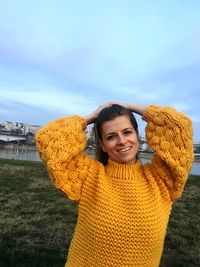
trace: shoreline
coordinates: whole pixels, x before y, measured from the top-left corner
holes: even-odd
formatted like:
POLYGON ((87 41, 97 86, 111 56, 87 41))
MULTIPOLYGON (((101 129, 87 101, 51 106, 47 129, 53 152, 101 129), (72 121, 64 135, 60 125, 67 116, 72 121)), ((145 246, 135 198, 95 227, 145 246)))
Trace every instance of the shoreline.
POLYGON ((37 151, 36 147, 35 146, 25 145, 9 144, 7 145, 0 145, 0 149, 7 150, 15 150, 17 149, 22 150, 37 151))
MULTIPOLYGON (((35 146, 19 145, 19 146, 15 144, 11 144, 13 145, 0 145, 0 149, 7 150, 16 150, 29 151, 33 151, 37 152, 37 150, 35 146)), ((139 158, 141 157, 145 159, 150 159, 148 160, 152 159, 154 153, 152 152, 141 152, 140 150, 139 154, 139 158)), ((200 162, 200 158, 199 154, 197 157, 195 154, 194 159, 193 163, 194 162, 200 162)), ((94 150, 93 149, 89 149, 87 148, 85 149, 86 153, 92 151, 92 155, 94 154, 94 150)))
MULTIPOLYGON (((22 153, 25 154, 26 154, 26 158, 22 157, 21 158, 21 152, 19 152, 19 155, 11 156, 13 155, 1 155, 1 152, 0 155, 0 162, 2 159, 2 161, 6 160, 16 162, 20 161, 25 162, 25 161, 27 162, 42 163, 42 161, 39 156, 39 154, 34 151, 30 150, 29 152, 23 151, 22 153), (28 156, 30 152, 32 155, 28 156)), ((194 160, 192 163, 192 167, 189 173, 189 174, 196 175, 200 176, 200 167, 199 169, 200 160, 194 160)), ((149 163, 152 158, 153 154, 154 153, 140 153, 139 155, 139 159, 143 164, 148 163, 149 163)), ((94 157, 94 155, 91 155, 88 150, 84 152, 92 157, 94 157)), ((17 151, 16 149, 15 153, 17 151)))
MULTIPOLYGON (((140 156, 145 159, 152 159, 153 155, 153 153, 149 152, 151 153, 147 152, 139 152, 139 159, 140 157, 140 156)), ((195 156, 193 162, 200 162, 200 157, 195 156)))

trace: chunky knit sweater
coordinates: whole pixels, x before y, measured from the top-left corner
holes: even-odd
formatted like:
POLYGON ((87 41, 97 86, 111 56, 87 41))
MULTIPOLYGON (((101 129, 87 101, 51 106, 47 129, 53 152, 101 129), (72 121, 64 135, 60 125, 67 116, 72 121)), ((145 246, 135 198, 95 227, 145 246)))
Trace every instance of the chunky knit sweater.
POLYGON ((47 165, 49 174, 55 186, 66 194, 72 200, 77 200, 79 204, 78 220, 65 267, 109 267, 158 267, 161 255, 172 203, 180 197, 190 169, 193 158, 192 133, 191 121, 184 115, 171 108, 152 105, 146 108, 143 118, 147 122, 146 135, 148 143, 155 152, 151 162, 143 165, 138 161, 134 164, 122 164, 110 160, 106 166, 82 152, 86 145, 85 129, 86 121, 80 116, 61 118, 50 123, 41 129, 37 135, 37 145, 41 158, 47 165))

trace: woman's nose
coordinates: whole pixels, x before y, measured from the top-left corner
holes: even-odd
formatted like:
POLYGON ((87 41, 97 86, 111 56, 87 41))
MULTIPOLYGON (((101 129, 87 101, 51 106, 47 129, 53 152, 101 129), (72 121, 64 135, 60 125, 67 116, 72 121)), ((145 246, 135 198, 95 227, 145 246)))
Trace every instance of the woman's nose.
POLYGON ((124 144, 126 141, 125 137, 123 135, 119 135, 118 138, 118 143, 120 144, 124 144))

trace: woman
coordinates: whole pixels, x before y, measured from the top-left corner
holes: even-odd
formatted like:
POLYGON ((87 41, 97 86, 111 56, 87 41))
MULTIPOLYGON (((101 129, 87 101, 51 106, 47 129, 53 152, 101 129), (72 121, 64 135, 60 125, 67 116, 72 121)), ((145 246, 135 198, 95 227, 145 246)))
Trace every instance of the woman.
POLYGON ((158 267, 161 255, 172 203, 181 196, 193 159, 192 126, 190 119, 181 113, 172 108, 153 105, 146 107, 134 104, 119 105, 113 101, 99 107, 96 111, 85 117, 75 116, 59 119, 50 123, 39 131, 37 135, 37 145, 41 158, 47 165, 49 174, 57 188, 61 190, 72 200, 79 201, 78 219, 74 235, 69 251, 66 267, 80 267, 84 266, 93 267, 121 266, 148 267, 158 267), (139 114, 147 122, 146 133, 147 142, 155 152, 151 162, 143 166, 138 159, 139 141, 137 123, 132 112, 139 114), (86 145, 85 129, 87 125, 95 122, 99 138, 100 152, 98 161, 82 152, 86 145))

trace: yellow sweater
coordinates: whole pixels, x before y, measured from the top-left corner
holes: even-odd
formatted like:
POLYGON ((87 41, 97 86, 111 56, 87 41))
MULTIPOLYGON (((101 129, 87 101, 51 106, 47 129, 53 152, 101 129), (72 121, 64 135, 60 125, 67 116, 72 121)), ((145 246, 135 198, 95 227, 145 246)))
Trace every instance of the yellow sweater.
POLYGON ((84 130, 86 126, 85 120, 78 116, 57 119, 41 129, 37 135, 37 145, 41 158, 47 165, 49 173, 56 187, 64 192, 70 199, 79 201, 79 209, 77 225, 69 251, 66 267, 105 267, 109 266, 118 267, 158 267, 161 255, 172 202, 176 200, 181 194, 193 161, 192 126, 191 121, 184 115, 171 108, 152 105, 145 109, 143 119, 147 121, 146 136, 148 143, 155 152, 153 160, 143 166, 139 160, 134 164, 121 164, 110 160, 105 167, 99 162, 82 152, 86 144, 86 139, 84 130))

